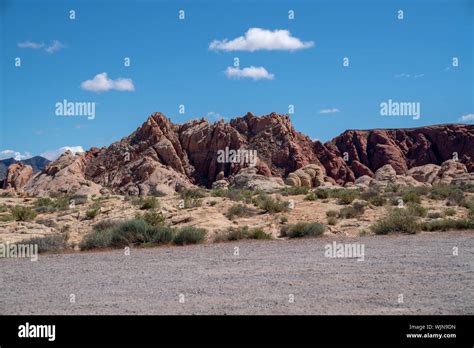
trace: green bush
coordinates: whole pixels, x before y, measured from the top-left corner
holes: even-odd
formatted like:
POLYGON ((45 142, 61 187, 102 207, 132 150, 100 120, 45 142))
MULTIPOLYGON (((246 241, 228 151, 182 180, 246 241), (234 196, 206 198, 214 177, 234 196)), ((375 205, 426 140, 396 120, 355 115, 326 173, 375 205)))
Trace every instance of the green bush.
POLYGON ((329 217, 337 217, 339 216, 339 212, 335 210, 330 210, 326 212, 326 216, 329 217))
POLYGON ((410 202, 406 205, 406 209, 413 215, 419 217, 424 217, 428 214, 427 213, 428 210, 419 204, 411 202, 410 202))
POLYGON ((103 230, 94 228, 90 233, 86 234, 80 243, 79 246, 81 250, 89 250, 99 248, 99 249, 111 247, 112 242, 112 237, 114 232, 114 228, 108 228, 103 230))
POLYGON ((226 215, 229 219, 233 219, 235 217, 242 217, 251 216, 255 214, 255 210, 248 207, 242 204, 235 204, 229 208, 226 215))
POLYGON ((150 226, 146 229, 145 236, 145 243, 152 244, 168 244, 172 242, 175 236, 175 230, 167 226, 159 225, 150 226))
POLYGON ((7 212, 9 210, 7 205, 1 204, 0 207, 0 213, 5 212, 7 212))
POLYGON ((280 233, 280 237, 296 238, 307 237, 316 237, 322 235, 325 230, 325 226, 321 223, 315 222, 310 223, 300 222, 300 223, 282 226, 280 233))
POLYGON ((151 196, 153 197, 148 197, 144 198, 142 203, 140 207, 141 210, 146 210, 158 208, 159 204, 156 198, 156 197, 151 196))
POLYGON ((425 231, 438 231, 457 230, 470 229, 474 228, 474 222, 468 219, 438 219, 436 220, 430 221, 422 223, 421 229, 425 231))
POLYGON ((162 213, 161 212, 149 211, 150 212, 146 212, 143 214, 136 214, 135 218, 144 220, 145 222, 151 226, 159 226, 164 225, 165 221, 165 219, 162 213))
POLYGON ((174 238, 174 243, 178 245, 195 244, 205 241, 207 234, 206 229, 189 226, 188 227, 184 227, 178 230, 174 238))
POLYGON ((339 218, 347 219, 354 218, 358 217, 363 214, 363 210, 357 209, 353 206, 346 206, 339 211, 339 218))
POLYGON ((444 215, 447 216, 452 216, 456 215, 456 210, 453 208, 446 208, 443 212, 444 215))
POLYGON ((281 200, 276 200, 272 198, 266 194, 262 193, 261 193, 255 198, 254 203, 255 205, 266 212, 271 213, 284 212, 289 210, 289 207, 288 202, 280 201, 281 200))
POLYGON ((435 211, 431 212, 428 212, 427 215, 428 218, 433 219, 441 218, 443 215, 442 213, 435 211))
POLYGON ((331 198, 336 198, 338 204, 348 205, 348 204, 352 203, 352 201, 359 197, 360 193, 360 191, 355 189, 334 189, 330 191, 330 194, 331 198))
POLYGON ((66 248, 66 240, 64 236, 60 234, 54 234, 41 237, 37 237, 22 241, 21 244, 37 244, 39 253, 56 251, 62 250, 66 248))
POLYGON ((376 234, 380 234, 384 235, 393 232, 400 232, 404 233, 413 234, 419 231, 420 227, 418 221, 418 217, 412 212, 405 208, 395 208, 390 210, 386 217, 380 220, 371 226, 371 230, 376 234))
POLYGON ((119 222, 110 220, 103 220, 97 223, 93 226, 93 230, 98 231, 103 231, 111 228, 116 226, 119 222))
POLYGON ((207 191, 201 188, 193 188, 191 189, 185 189, 180 192, 180 195, 181 199, 185 200, 186 199, 197 199, 207 197, 207 191))
POLYGON ((375 206, 381 206, 385 205, 387 200, 382 196, 375 196, 370 198, 369 197, 368 202, 371 204, 375 206))
POLYGON ((336 225, 338 220, 337 217, 328 217, 327 221, 328 225, 336 225))
POLYGON ((10 208, 11 214, 12 215, 14 220, 17 221, 30 221, 35 219, 37 215, 36 211, 28 207, 25 207, 17 205, 15 206, 10 208))
POLYGON ((465 199, 463 191, 458 187, 454 185, 444 184, 434 184, 431 191, 430 198, 438 200, 442 200, 447 199, 449 204, 461 205, 465 204, 465 199))
POLYGON ((315 192, 310 192, 305 196, 304 200, 310 201, 314 201, 318 199, 318 198, 315 192))
POLYGON ((235 228, 231 227, 226 233, 217 237, 215 241, 217 242, 222 241, 232 241, 244 239, 272 239, 272 235, 262 230, 264 229, 258 228, 251 229, 247 226, 243 226, 245 227, 235 228))
POLYGON ((297 195, 304 195, 308 193, 309 189, 309 187, 303 186, 297 187, 299 186, 289 186, 291 187, 286 187, 280 190, 280 194, 284 196, 297 195))
POLYGON ((112 229, 112 236, 110 245, 113 247, 124 247, 130 245, 151 242, 147 239, 148 235, 146 233, 149 226, 144 220, 138 219, 131 220, 125 221, 121 223, 112 229))
POLYGON ((246 203, 251 203, 253 197, 259 193, 254 191, 248 190, 244 190, 232 188, 230 188, 226 193, 226 197, 234 201, 242 201, 246 203))
POLYGON ((101 207, 100 202, 94 202, 89 208, 86 212, 86 217, 88 220, 92 220, 93 219, 100 213, 101 207))
POLYGON ((407 192, 402 195, 402 198, 405 204, 410 202, 419 204, 421 203, 421 199, 417 193, 413 191, 409 191, 411 192, 407 192))
POLYGON ((202 199, 196 198, 188 197, 183 199, 184 209, 188 209, 202 206, 202 199))

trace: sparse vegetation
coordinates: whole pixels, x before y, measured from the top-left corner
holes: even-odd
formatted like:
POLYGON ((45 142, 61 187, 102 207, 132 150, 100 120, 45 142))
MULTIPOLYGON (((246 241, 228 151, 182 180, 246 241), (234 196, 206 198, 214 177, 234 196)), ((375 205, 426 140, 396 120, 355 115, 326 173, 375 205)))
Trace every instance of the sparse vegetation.
POLYGON ((86 219, 91 220, 95 218, 100 212, 101 208, 100 202, 94 202, 86 212, 86 219))
POLYGON ((156 197, 151 196, 153 197, 148 197, 144 198, 142 203, 140 207, 141 210, 146 210, 158 208, 159 204, 156 198, 156 197))
POLYGON ((336 225, 338 220, 337 217, 328 217, 327 220, 328 225, 336 225))
POLYGON ((17 205, 10 208, 11 214, 11 215, 15 221, 30 221, 35 219, 37 215, 36 211, 28 207, 20 206, 21 205, 17 205))
POLYGON ((407 192, 402 195, 402 199, 404 202, 405 203, 410 203, 408 202, 420 204, 421 203, 421 199, 418 193, 417 193, 413 191, 408 191, 410 192, 407 192))
POLYGON ((409 202, 406 206, 406 210, 407 208, 408 212, 415 216, 420 217, 424 217, 428 214, 427 213, 428 210, 419 204, 417 203, 409 202))
POLYGON ((185 189, 180 192, 180 195, 181 199, 185 200, 188 199, 197 199, 207 197, 207 193, 205 189, 201 188, 193 188, 189 189, 185 189))
POLYGON ((286 187, 280 190, 280 194, 284 196, 297 195, 304 195, 308 193, 309 189, 309 187, 303 186, 289 186, 291 187, 286 187))
POLYGON ((246 203, 251 203, 252 201, 253 196, 254 196, 259 193, 249 190, 244 190, 233 188, 231 188, 227 190, 221 189, 214 189, 211 193, 212 196, 217 197, 225 197, 231 199, 229 200, 238 201, 242 201, 246 203))
POLYGON ((136 214, 135 218, 144 220, 145 222, 151 226, 160 226, 164 225, 165 221, 165 219, 162 213, 161 212, 149 211, 150 212, 146 212, 143 214, 136 214))
POLYGON ((428 196, 432 199, 441 200, 447 199, 449 205, 461 205, 465 204, 465 200, 464 193, 460 188, 454 185, 444 184, 434 184, 431 191, 430 196, 428 196))
POLYGON ((235 217, 244 217, 251 216, 255 214, 255 210, 250 208, 245 205, 241 204, 235 204, 229 208, 226 214, 226 215, 229 219, 233 219, 235 217))
POLYGON ((447 216, 454 216, 456 214, 456 210, 453 208, 446 208, 443 212, 444 215, 447 216))
POLYGON ((38 246, 38 253, 58 251, 62 250, 66 248, 66 239, 64 235, 58 234, 54 234, 41 237, 37 237, 22 241, 21 244, 33 244, 38 246))
POLYGON ((288 202, 277 200, 272 198, 268 195, 263 193, 260 193, 254 200, 254 204, 259 208, 265 211, 265 212, 272 213, 284 212, 289 210, 288 202))
POLYGON ((315 237, 319 236, 323 234, 325 230, 325 226, 318 222, 314 222, 308 223, 300 222, 300 223, 288 225, 281 226, 280 236, 283 237, 293 238, 310 237, 315 237))
POLYGON ((202 199, 197 198, 187 197, 188 198, 184 198, 183 201, 184 209, 188 209, 202 206, 202 199))
POLYGON ((217 236, 214 241, 216 242, 225 241, 232 241, 244 239, 272 239, 271 234, 267 233, 261 228, 256 228, 250 229, 247 225, 239 228, 231 228, 225 233, 217 236))
POLYGON ((188 227, 184 227, 178 230, 173 240, 174 244, 180 245, 195 244, 203 242, 206 239, 207 233, 206 229, 189 226, 188 227))
POLYGON ((382 235, 394 232, 400 232, 404 233, 413 234, 419 231, 420 229, 417 216, 413 214, 413 212, 405 208, 392 208, 388 213, 385 218, 380 220, 371 226, 371 230, 376 234, 382 234, 382 235))
POLYGON ((443 219, 438 219, 422 223, 420 228, 425 231, 438 231, 457 230, 470 229, 474 228, 474 222, 468 219, 450 219, 447 218, 443 219))
POLYGON ((361 193, 359 198, 366 201, 375 206, 382 206, 386 204, 386 198, 381 195, 377 190, 371 189, 361 193))

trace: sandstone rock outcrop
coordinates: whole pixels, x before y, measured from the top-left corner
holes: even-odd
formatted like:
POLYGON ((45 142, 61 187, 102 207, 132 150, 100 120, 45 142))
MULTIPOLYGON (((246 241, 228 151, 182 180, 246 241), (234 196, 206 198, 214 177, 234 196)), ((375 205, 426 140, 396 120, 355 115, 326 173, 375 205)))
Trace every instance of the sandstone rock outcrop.
POLYGON ((3 181, 1 187, 6 190, 8 189, 21 190, 31 178, 33 175, 33 168, 20 162, 16 163, 10 165, 7 170, 6 177, 3 181))
MULTIPOLYGON (((348 131, 324 144, 295 131, 288 115, 271 114, 257 117, 250 113, 226 123, 222 120, 213 124, 203 119, 190 121, 180 125, 175 125, 161 113, 154 113, 132 134, 109 146, 100 149, 95 148, 76 156, 68 154, 51 163, 29 181, 25 188, 30 194, 41 194, 50 190, 85 192, 90 195, 109 191, 114 193, 132 195, 154 195, 169 190, 178 190, 195 185, 204 185, 210 188, 215 181, 236 182, 245 188, 253 185, 247 182, 254 179, 258 182, 254 186, 262 186, 266 178, 275 177, 285 179, 288 184, 295 186, 316 186, 326 183, 342 185, 362 177, 376 177, 371 181, 366 180, 358 185, 368 185, 373 182, 392 183, 398 181, 420 183, 431 181, 435 175, 442 183, 464 173, 474 170, 474 126, 462 125, 446 125, 394 130, 348 131), (253 163, 242 159, 221 158, 222 151, 254 154, 253 163), (441 174, 435 172, 436 167, 411 169, 415 167, 429 165, 440 166, 444 162, 452 158, 456 154, 460 161, 438 169, 441 174), (417 180, 409 176, 405 180, 400 177, 410 172, 417 180), (377 175, 377 171, 387 165, 391 166, 384 169, 377 175)), ((284 185, 278 180, 269 186, 284 185)))

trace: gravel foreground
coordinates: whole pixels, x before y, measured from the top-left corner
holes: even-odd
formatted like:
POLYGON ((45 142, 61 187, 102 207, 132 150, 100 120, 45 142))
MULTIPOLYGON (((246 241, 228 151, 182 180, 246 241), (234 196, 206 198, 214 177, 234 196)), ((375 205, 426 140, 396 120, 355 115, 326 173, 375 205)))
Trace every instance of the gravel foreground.
POLYGON ((473 233, 469 232, 423 233, 416 235, 371 236, 348 239, 320 238, 299 240, 247 241, 180 247, 161 247, 149 249, 132 249, 128 257, 123 250, 51 255, 40 255, 38 262, 22 259, 0 259, 0 314, 111 314, 339 314, 474 314, 473 278, 474 252, 473 233), (365 246, 365 260, 325 257, 325 244, 340 243, 359 243, 365 246), (453 255, 454 247, 458 247, 458 256, 453 255), (403 294, 403 303, 399 303, 399 295, 403 294), (240 255, 234 255, 237 246, 240 255))

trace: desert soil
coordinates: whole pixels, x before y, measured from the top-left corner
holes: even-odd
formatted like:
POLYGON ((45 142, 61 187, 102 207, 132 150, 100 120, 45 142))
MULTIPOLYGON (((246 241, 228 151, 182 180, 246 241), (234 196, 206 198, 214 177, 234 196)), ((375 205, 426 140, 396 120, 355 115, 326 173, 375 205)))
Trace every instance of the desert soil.
POLYGON ((133 249, 127 257, 123 250, 41 255, 36 263, 23 259, 0 259, 0 314, 253 314, 474 314, 473 288, 474 242, 471 231, 422 233, 414 235, 368 236, 352 238, 321 238, 297 240, 245 241, 177 247, 162 247, 146 249, 133 249), (365 247, 365 260, 330 258, 324 256, 325 245, 336 241, 343 243, 363 243, 365 247), (453 255, 453 247, 458 247, 458 256, 453 255), (403 294, 403 303, 398 302, 399 294, 403 294), (71 303, 71 294, 75 295, 75 303, 71 303), (294 302, 290 304, 290 294, 294 295, 294 302), (233 255, 237 246, 240 255, 233 255))

